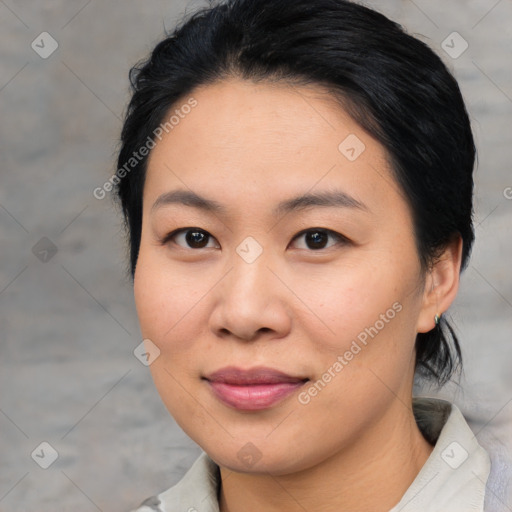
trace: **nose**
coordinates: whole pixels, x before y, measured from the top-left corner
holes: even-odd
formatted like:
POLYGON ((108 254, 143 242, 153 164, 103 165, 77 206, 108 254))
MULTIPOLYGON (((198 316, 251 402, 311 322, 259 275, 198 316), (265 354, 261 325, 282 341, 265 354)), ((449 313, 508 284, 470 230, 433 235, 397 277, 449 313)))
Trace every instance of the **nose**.
POLYGON ((290 292, 279 278, 278 273, 264 253, 250 264, 236 253, 230 261, 230 270, 215 288, 213 309, 210 318, 210 327, 217 337, 232 337, 247 341, 254 341, 263 337, 272 338, 280 338, 286 336, 289 332, 291 327, 290 292))

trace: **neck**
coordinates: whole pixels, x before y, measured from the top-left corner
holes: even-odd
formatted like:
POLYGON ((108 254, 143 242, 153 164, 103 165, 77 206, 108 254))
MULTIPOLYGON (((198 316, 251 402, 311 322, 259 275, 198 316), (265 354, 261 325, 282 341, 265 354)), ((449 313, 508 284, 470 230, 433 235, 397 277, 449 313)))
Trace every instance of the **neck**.
POLYGON ((220 467, 222 483, 219 498, 220 512, 247 512, 274 511, 301 512, 312 510, 327 512, 343 510, 347 512, 387 512, 397 504, 431 454, 432 447, 423 437, 417 426, 412 411, 397 399, 392 408, 378 424, 347 447, 339 450, 328 459, 315 466, 293 474, 275 476, 268 474, 250 474, 233 472, 226 468, 220 467))

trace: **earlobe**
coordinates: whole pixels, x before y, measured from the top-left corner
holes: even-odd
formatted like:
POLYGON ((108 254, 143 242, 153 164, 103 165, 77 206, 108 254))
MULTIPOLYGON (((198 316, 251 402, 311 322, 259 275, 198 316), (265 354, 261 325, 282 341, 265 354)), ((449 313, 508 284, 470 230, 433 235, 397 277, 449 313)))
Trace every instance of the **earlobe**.
POLYGON ((454 300, 457 294, 459 286, 462 254, 462 238, 458 235, 453 241, 448 244, 433 265, 426 278, 425 288, 422 307, 418 318, 417 331, 419 333, 429 332, 438 325, 442 315, 450 306, 454 300))

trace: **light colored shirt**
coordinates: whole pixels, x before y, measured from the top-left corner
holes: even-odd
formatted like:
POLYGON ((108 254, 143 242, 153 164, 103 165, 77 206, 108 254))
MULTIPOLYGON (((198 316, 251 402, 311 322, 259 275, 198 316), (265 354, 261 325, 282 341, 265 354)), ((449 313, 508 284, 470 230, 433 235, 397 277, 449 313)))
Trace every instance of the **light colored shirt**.
MULTIPOLYGON (((479 443, 459 409, 454 405, 444 400, 422 397, 413 399, 413 410, 417 424, 424 436, 435 448, 420 471, 397 505, 392 508, 390 512, 484 512, 484 502, 487 482, 491 467, 490 456, 479 443)), ((204 451, 181 480, 171 488, 144 501, 135 512, 219 512, 218 495, 221 480, 219 467, 204 451)))

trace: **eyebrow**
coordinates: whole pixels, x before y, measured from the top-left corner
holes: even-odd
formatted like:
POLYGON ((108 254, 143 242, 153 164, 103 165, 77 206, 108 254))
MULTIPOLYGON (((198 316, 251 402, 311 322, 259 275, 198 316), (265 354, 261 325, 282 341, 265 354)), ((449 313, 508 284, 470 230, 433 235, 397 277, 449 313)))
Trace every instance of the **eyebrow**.
MULTIPOLYGON (((338 190, 304 194, 281 202, 273 209, 272 214, 276 216, 284 215, 293 211, 299 211, 313 207, 326 207, 349 208, 369 211, 367 206, 346 193, 338 190)), ((186 190, 175 190, 160 195, 151 208, 152 213, 161 207, 173 204, 179 204, 199 209, 203 211, 227 215, 227 208, 217 201, 203 197, 194 192, 186 190)))

